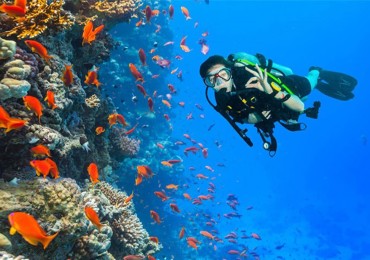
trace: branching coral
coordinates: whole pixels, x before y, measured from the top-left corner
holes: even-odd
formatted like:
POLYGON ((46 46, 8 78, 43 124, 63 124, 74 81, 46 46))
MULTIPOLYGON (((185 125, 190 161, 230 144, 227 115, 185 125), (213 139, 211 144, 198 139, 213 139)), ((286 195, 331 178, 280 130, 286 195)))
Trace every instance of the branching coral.
POLYGON ((159 250, 159 245, 149 240, 149 233, 144 229, 140 220, 134 212, 134 207, 132 202, 125 204, 124 202, 127 197, 126 193, 113 188, 112 186, 105 182, 100 182, 94 187, 98 190, 108 199, 113 208, 109 210, 111 216, 106 215, 109 219, 110 225, 113 231, 112 244, 110 251, 116 258, 121 258, 126 255, 143 255, 152 254, 159 250))
POLYGON ((114 151, 111 156, 135 157, 134 156, 139 152, 140 148, 140 140, 134 139, 132 139, 126 136, 124 128, 114 127, 110 133, 109 138, 111 141, 114 151))
POLYGON ((119 0, 113 1, 105 0, 103 1, 97 1, 93 6, 93 8, 107 16, 114 18, 118 18, 123 19, 127 21, 137 13, 139 8, 142 4, 140 0, 119 0))
POLYGON ((62 7, 64 4, 64 0, 55 0, 49 4, 47 0, 30 0, 27 6, 27 11, 25 16, 23 20, 19 22, 13 21, 14 25, 11 29, 0 34, 8 36, 15 35, 20 39, 27 38, 34 38, 48 29, 53 29, 58 31, 70 28, 74 24, 75 20, 72 14, 63 10, 62 7))

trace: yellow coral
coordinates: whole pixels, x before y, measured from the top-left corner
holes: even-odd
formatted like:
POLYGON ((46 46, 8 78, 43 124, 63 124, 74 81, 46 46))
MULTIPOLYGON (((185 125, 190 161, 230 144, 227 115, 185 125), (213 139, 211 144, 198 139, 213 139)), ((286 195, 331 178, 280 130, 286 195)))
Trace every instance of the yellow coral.
POLYGON ((64 2, 63 0, 55 0, 48 5, 47 0, 30 0, 27 6, 27 12, 23 20, 17 22, 16 20, 12 21, 15 25, 11 29, 0 34, 5 36, 16 35, 19 39, 28 38, 33 38, 42 33, 49 28, 50 29, 61 30, 69 28, 74 24, 75 20, 72 14, 68 13, 62 9, 64 2))
POLYGON ((139 7, 143 5, 142 4, 140 0, 120 0, 112 1, 108 0, 104 0, 102 1, 97 1, 93 6, 93 8, 107 16, 112 17, 120 18, 125 20, 129 20, 131 17, 135 16, 138 11, 139 7))

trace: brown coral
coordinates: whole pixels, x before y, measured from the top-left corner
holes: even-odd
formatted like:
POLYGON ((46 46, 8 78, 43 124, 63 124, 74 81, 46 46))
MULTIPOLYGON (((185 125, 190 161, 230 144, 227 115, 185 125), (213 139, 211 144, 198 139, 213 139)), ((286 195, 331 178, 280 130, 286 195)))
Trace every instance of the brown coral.
POLYGON ((53 29, 58 31, 70 28, 75 22, 73 15, 66 11, 62 9, 64 2, 63 0, 55 0, 49 4, 47 0, 30 0, 27 6, 27 12, 25 16, 23 21, 16 23, 16 21, 13 21, 14 24, 11 29, 0 34, 8 36, 15 35, 20 39, 29 38, 34 38, 48 29, 53 29))
POLYGON ((140 254, 143 255, 152 254, 159 250, 159 245, 149 240, 149 234, 144 228, 140 220, 134 212, 134 207, 132 202, 125 204, 124 202, 127 197, 126 193, 113 188, 112 186, 105 182, 100 182, 94 187, 98 190, 100 190, 109 201, 114 208, 109 210, 111 215, 109 218, 110 225, 113 231, 112 246, 109 251, 117 258, 132 254, 136 255, 140 254))

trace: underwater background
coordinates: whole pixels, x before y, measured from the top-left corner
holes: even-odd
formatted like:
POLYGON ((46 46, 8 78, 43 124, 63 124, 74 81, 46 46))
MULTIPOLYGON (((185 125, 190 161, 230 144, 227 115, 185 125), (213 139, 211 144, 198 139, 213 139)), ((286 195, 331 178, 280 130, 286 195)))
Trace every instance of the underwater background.
POLYGON ((367 86, 369 47, 370 1, 134 1, 111 1, 125 7, 128 13, 118 14, 108 8, 101 10, 86 7, 96 5, 97 1, 67 1, 63 7, 73 25, 61 28, 50 22, 48 29, 32 37, 19 37, 23 27, 15 34, 5 34, 15 26, 14 20, 1 13, 0 37, 18 44, 14 56, 0 60, 0 79, 10 77, 7 71, 10 60, 21 59, 34 68, 24 79, 32 86, 21 96, 2 97, 0 104, 11 116, 28 120, 28 126, 6 133, 0 129, 0 172, 4 181, 0 185, 0 258, 22 255, 21 259, 140 259, 232 259, 370 259, 369 193, 370 175, 370 153, 369 149, 370 119, 367 106, 370 92, 367 86), (279 125, 274 129, 279 148, 273 158, 263 149, 261 139, 253 125, 244 125, 255 146, 249 147, 223 118, 207 103, 204 85, 199 75, 199 65, 212 54, 227 56, 234 52, 261 53, 268 59, 291 68, 295 74, 306 76, 311 65, 352 75, 358 80, 354 98, 348 101, 338 101, 314 90, 305 102, 307 108, 318 99, 321 103, 318 120, 301 116, 300 121, 308 125, 306 131, 290 132, 279 125), (19 234, 9 235, 8 215, 15 211, 26 212, 34 216, 49 234, 59 233, 46 249, 28 244, 19 234), (60 172, 60 179, 38 177, 29 162, 34 159, 29 149, 39 143, 48 146, 60 172), (94 20, 94 28, 103 23, 105 27, 90 44, 81 45, 83 28, 89 17, 94 20), (27 94, 38 97, 45 109, 41 121, 24 107, 22 97, 27 94), (31 38, 43 44, 54 58, 47 62, 28 48, 23 41, 31 38), (93 205, 105 226, 99 232, 83 213, 85 205, 93 205), (65 64, 73 64, 75 83, 66 87, 61 80, 65 64), (43 100, 48 89, 55 90, 57 109, 51 110, 43 100), (93 161, 98 166, 100 183, 93 185, 87 169, 93 161), (136 186, 138 166, 149 166, 152 173, 136 186), (106 118, 115 113, 122 114, 129 126, 110 124, 106 118), (83 82, 96 65, 100 87, 83 82), (128 64, 133 63, 142 74, 144 81, 137 81, 128 64), (94 94, 99 98, 100 106, 89 106, 84 100, 94 94), (146 66, 141 62, 138 53, 141 47, 146 53, 146 66), (161 219, 161 224, 152 219, 150 211, 156 211, 161 219), (188 243, 190 236, 198 241, 196 250, 188 243), (170 197, 163 200, 154 194, 158 190, 170 197), (147 18, 147 6, 159 12, 147 18), (99 126, 106 128, 104 133, 96 136, 95 129, 99 126), (180 7, 187 7, 191 20, 186 18, 180 7), (146 95, 139 91, 137 83, 145 87, 146 95), (168 16, 170 4, 174 7, 173 17, 168 16), (189 51, 179 45, 182 40, 186 41, 189 51), (90 152, 81 148, 88 140, 90 152), (213 239, 203 235, 201 231, 211 232, 213 239), (154 103, 152 112, 148 106, 149 97, 154 103), (184 226, 185 236, 180 240, 179 233, 184 226), (17 185, 10 182, 15 176, 19 180, 17 185), (203 43, 210 49, 201 53, 203 43), (136 7, 131 9, 123 2, 129 2, 136 7), (196 146, 195 153, 184 150, 196 146), (122 203, 133 193, 132 201, 122 203), (32 197, 36 198, 30 203, 25 197, 32 197), (190 194, 190 200, 184 197, 184 193, 190 194))

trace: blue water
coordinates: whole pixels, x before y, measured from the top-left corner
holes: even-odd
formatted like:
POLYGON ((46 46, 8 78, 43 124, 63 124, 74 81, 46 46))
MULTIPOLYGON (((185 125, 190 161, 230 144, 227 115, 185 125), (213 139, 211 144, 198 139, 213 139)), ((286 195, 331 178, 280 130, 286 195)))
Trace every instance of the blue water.
MULTIPOLYGON (((226 252, 231 249, 241 250, 246 247, 255 252, 263 259, 362 259, 370 259, 370 210, 368 204, 370 196, 368 189, 370 182, 370 154, 368 140, 370 136, 370 121, 368 113, 369 95, 368 80, 370 52, 369 47, 370 1, 215 1, 210 0, 209 6, 203 1, 171 1, 175 8, 174 19, 169 22, 174 38, 173 56, 180 54, 183 58, 182 62, 173 60, 183 71, 184 81, 180 82, 168 73, 168 81, 175 83, 178 92, 173 98, 173 105, 182 100, 186 103, 185 107, 174 106, 170 113, 173 129, 170 139, 187 141, 182 135, 186 133, 209 149, 209 157, 205 160, 201 154, 183 156, 183 146, 173 152, 185 160, 172 174, 179 174, 169 179, 181 185, 188 184, 191 188, 185 191, 195 196, 206 193, 209 181, 216 185, 215 200, 196 206, 182 199, 183 190, 176 193, 167 192, 182 210, 181 216, 171 213, 168 206, 150 195, 145 197, 166 217, 162 226, 153 225, 143 204, 137 203, 136 207, 148 230, 158 236, 165 248, 155 256, 159 259, 173 255, 175 259, 237 259, 226 252), (306 102, 307 107, 317 100, 322 102, 318 120, 302 116, 300 120, 308 125, 307 130, 300 132, 289 132, 277 124, 275 135, 278 140, 278 153, 272 158, 263 150, 260 138, 253 126, 248 125, 248 134, 254 143, 254 147, 248 147, 221 116, 208 105, 204 93, 205 88, 199 75, 199 65, 210 55, 218 54, 223 56, 240 51, 251 53, 261 53, 279 63, 291 67, 296 74, 305 76, 312 65, 349 74, 358 79, 354 100, 338 101, 314 91, 306 102), (236 244, 229 243, 224 238, 224 243, 212 243, 199 235, 199 230, 217 229, 221 238, 233 230, 240 235, 236 244), (197 253, 177 238, 178 232, 184 224, 189 231, 188 235, 196 236, 202 243, 197 253), (225 202, 229 193, 236 194, 240 203, 237 208, 241 218, 226 219, 221 215, 233 211, 225 202), (198 41, 204 31, 210 32, 206 39, 211 50, 206 56, 201 53, 198 41), (181 37, 186 36, 191 52, 185 53, 178 47, 181 37), (205 225, 204 213, 210 214, 217 223, 213 229, 205 225), (241 239, 243 229, 248 236, 253 232, 258 233, 263 240, 241 239), (180 6, 186 6, 190 12, 191 20, 186 21, 180 11, 180 6), (198 180, 193 176, 200 172, 215 179, 198 180), (187 121, 186 114, 193 112, 193 119, 187 121), (206 164, 216 171, 212 173, 205 169, 206 164), (200 104, 205 110, 198 110, 194 104, 200 104), (191 166, 197 169, 193 172, 187 169, 191 166), (200 24, 194 29, 195 21, 200 24), (221 162, 225 167, 216 166, 221 162), (254 206, 250 211, 247 206, 254 206)), ((157 190, 157 180, 149 180, 152 190, 157 190)), ((167 169, 157 174, 168 174, 167 169)), ((156 155, 164 161, 166 156, 156 155)))

